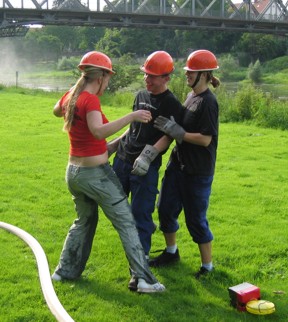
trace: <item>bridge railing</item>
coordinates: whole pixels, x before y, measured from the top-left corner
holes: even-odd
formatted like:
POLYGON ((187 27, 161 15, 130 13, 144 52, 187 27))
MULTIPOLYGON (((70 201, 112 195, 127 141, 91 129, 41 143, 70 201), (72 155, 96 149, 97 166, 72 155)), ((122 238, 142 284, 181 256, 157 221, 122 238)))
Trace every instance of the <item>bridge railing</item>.
POLYGON ((255 20, 260 17, 264 20, 287 21, 287 1, 285 5, 283 0, 269 0, 264 11, 258 13, 256 3, 254 5, 253 0, 247 0, 241 1, 236 5, 234 0, 181 0, 120 0, 116 1, 102 0, 0 0, 0 8, 14 9, 60 10, 83 11, 121 13, 168 15, 196 17, 221 17, 230 19, 255 20))
POLYGON ((244 0, 237 5, 231 0, 111 0, 0 0, 0 28, 18 27, 33 24, 40 24, 45 25, 49 24, 64 25, 95 26, 126 27, 150 27, 183 29, 202 28, 218 30, 233 30, 255 32, 274 33, 288 35, 288 17, 287 10, 288 0, 268 0, 265 8, 260 12, 251 0, 244 0))

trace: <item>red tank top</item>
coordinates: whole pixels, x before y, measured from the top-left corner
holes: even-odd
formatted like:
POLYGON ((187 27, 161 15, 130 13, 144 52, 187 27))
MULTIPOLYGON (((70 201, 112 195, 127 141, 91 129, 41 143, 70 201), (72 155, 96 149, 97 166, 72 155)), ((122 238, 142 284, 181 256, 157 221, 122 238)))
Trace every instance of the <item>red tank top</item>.
MULTIPOLYGON (((86 118, 87 113, 95 110, 101 112, 103 124, 107 123, 109 122, 105 116, 102 112, 99 98, 95 95, 88 93, 90 92, 82 91, 77 100, 75 109, 73 122, 71 128, 69 132, 70 146, 70 156, 85 157, 94 156, 103 154, 107 150, 105 138, 100 140, 95 138, 89 130, 86 118)), ((64 104, 66 99, 69 92, 65 93, 60 101, 60 105, 64 110, 64 104)))

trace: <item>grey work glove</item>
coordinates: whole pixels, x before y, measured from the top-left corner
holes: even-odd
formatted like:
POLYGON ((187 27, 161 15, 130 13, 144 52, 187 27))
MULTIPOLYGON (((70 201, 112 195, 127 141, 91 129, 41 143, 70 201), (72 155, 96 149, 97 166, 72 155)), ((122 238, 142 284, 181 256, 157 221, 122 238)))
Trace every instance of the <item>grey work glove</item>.
POLYGON ((179 143, 182 143, 184 136, 186 132, 185 131, 180 125, 176 123, 174 118, 172 115, 169 120, 168 118, 162 116, 158 116, 155 120, 154 123, 154 127, 159 130, 163 132, 173 138, 179 143))
POLYGON ((132 174, 142 176, 146 174, 147 174, 150 165, 152 161, 156 158, 159 153, 159 151, 157 149, 150 145, 146 145, 139 156, 138 157, 134 162, 133 166, 133 170, 131 172, 132 174))
POLYGON ((119 143, 120 140, 117 138, 108 142, 107 143, 106 145, 108 153, 108 157, 109 157, 114 153, 116 152, 118 147, 119 143))

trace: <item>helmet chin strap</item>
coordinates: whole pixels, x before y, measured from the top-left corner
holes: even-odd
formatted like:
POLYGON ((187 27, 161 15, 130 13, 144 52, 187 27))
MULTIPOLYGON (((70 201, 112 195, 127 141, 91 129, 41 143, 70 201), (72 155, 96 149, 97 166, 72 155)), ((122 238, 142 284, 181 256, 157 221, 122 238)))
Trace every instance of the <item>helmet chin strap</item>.
POLYGON ((190 87, 195 88, 199 81, 202 73, 203 72, 199 71, 195 80, 192 86, 190 87))

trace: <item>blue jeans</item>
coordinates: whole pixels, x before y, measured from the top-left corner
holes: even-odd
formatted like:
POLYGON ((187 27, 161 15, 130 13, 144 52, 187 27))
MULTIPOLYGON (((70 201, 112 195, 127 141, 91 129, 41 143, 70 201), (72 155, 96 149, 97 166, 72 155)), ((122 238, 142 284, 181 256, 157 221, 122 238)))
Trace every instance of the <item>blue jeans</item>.
POLYGON ((119 179, 127 196, 131 195, 131 208, 135 220, 141 243, 144 249, 145 254, 148 256, 151 248, 151 236, 155 230, 155 226, 153 222, 152 215, 155 209, 155 205, 157 194, 159 193, 158 188, 159 169, 161 160, 155 164, 151 164, 146 175, 142 176, 132 175, 131 173, 133 166, 131 163, 122 160, 116 156, 114 159, 113 168, 119 179))
POLYGON ((160 230, 166 233, 174 233, 179 229, 178 218, 182 210, 184 209, 185 221, 189 232, 195 243, 200 244, 207 243, 213 240, 213 236, 210 230, 206 215, 209 203, 209 199, 211 192, 211 188, 213 180, 213 176, 196 176, 187 174, 174 165, 171 161, 167 167, 162 182, 158 204, 158 210, 160 225, 160 230))
POLYGON ((59 263, 55 272, 64 278, 70 279, 74 279, 80 276, 84 269, 92 248, 92 244, 98 221, 98 205, 101 207, 105 215, 111 222, 118 233, 127 257, 130 267, 134 272, 136 277, 145 279, 149 283, 156 283, 157 280, 150 270, 140 241, 133 216, 125 194, 121 185, 111 166, 107 163, 96 167, 80 167, 72 165, 68 165, 66 172, 66 179, 69 190, 71 192, 78 218, 74 222, 69 231, 64 244, 59 263))

